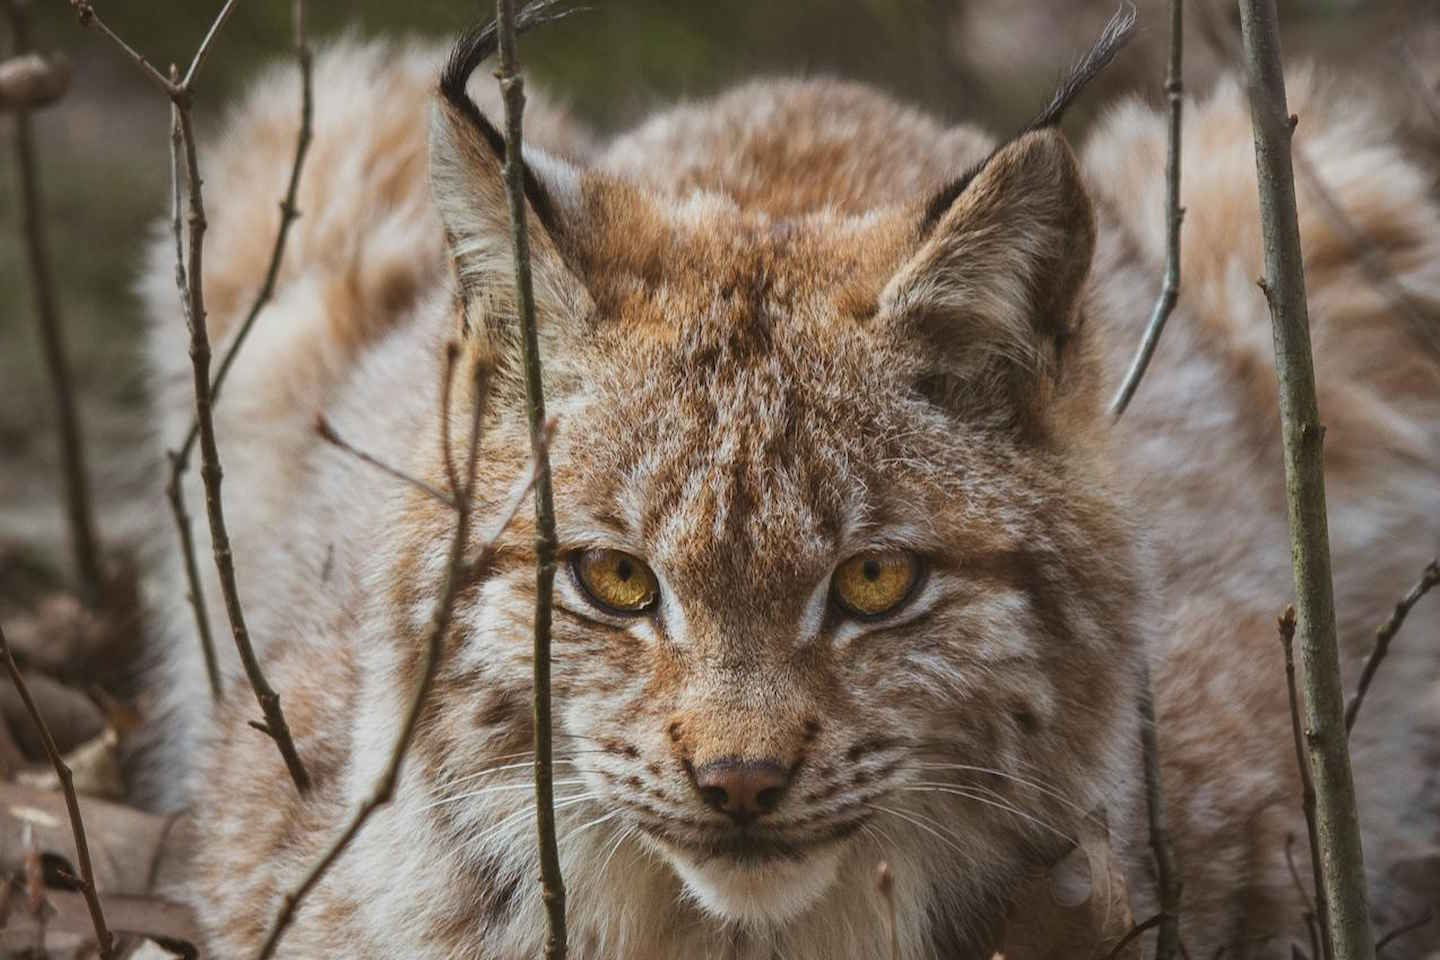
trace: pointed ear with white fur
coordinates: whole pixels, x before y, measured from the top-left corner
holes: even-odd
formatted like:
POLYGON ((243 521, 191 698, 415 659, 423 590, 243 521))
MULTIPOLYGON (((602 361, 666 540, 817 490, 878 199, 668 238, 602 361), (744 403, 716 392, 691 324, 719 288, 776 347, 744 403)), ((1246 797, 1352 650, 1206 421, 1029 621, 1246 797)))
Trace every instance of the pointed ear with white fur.
MULTIPOLYGON (((499 347, 516 339, 515 271, 510 216, 503 171, 504 138, 467 96, 458 102, 443 93, 435 98, 430 128, 430 175, 432 194, 446 232, 447 243, 464 304, 464 333, 483 332, 499 347)), ((525 149, 525 205, 538 319, 582 310, 586 295, 582 283, 567 266, 564 252, 566 202, 578 196, 579 172, 566 162, 529 148, 525 149)))
POLYGON ((917 340, 929 367, 919 388, 929 397, 947 406, 1027 416, 1045 403, 1058 376, 1065 343, 1078 328, 1080 299, 1096 243, 1095 217, 1072 150, 1057 131, 1046 129, 1027 133, 998 150, 977 171, 946 188, 926 207, 920 248, 889 282, 881 298, 881 309, 899 325, 898 334, 917 340))

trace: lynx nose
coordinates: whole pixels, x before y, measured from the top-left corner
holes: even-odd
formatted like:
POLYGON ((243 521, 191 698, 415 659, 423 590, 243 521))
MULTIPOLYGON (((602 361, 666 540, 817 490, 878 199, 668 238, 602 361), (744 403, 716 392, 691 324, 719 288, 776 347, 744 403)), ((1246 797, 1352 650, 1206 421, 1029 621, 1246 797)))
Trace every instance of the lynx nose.
POLYGON ((774 810, 778 805, 790 782, 790 773, 787 768, 773 761, 743 761, 732 757, 705 763, 695 770, 695 780, 701 797, 708 806, 727 815, 738 824, 743 825, 774 810))

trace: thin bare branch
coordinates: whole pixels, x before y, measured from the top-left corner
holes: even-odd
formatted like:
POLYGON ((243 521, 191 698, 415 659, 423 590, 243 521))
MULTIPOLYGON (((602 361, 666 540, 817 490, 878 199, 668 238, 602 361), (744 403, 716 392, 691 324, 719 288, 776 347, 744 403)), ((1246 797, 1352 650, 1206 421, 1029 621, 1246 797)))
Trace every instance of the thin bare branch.
POLYGON ((1167 192, 1166 204, 1167 232, 1166 255, 1162 290, 1154 306, 1140 345, 1109 408, 1111 419, 1118 420, 1128 406, 1149 364, 1165 325, 1177 302, 1180 288, 1180 236, 1184 213, 1180 203, 1183 86, 1182 75, 1183 29, 1183 0, 1170 0, 1170 34, 1169 57, 1165 87, 1169 108, 1168 149, 1166 170, 1167 192))
POLYGON ((1423 914, 1412 920, 1397 927, 1381 937, 1376 944, 1377 954, 1397 939, 1430 923, 1434 918, 1433 908, 1427 908, 1423 914))
POLYGON ((548 960, 564 960, 567 950, 565 891, 556 841, 553 787, 550 632, 557 545, 549 459, 544 437, 546 418, 533 289, 524 184, 525 167, 522 130, 525 99, 522 77, 517 72, 515 0, 497 0, 497 26, 499 65, 496 73, 505 110, 505 154, 504 173, 511 225, 518 313, 521 327, 528 421, 535 469, 536 547, 536 597, 533 662, 534 688, 533 693, 535 796, 540 879, 549 928, 544 954, 548 960))
POLYGON ((1315 905, 1311 908, 1318 917, 1322 931, 1320 942, 1323 960, 1330 960, 1332 955, 1327 917, 1327 899, 1324 894, 1325 877, 1322 872, 1320 854, 1320 841, 1315 813, 1316 795, 1306 752, 1301 717, 1303 710, 1297 685, 1293 650, 1296 627, 1296 615, 1294 606, 1287 606, 1277 623, 1283 650, 1293 736, 1302 791, 1302 807, 1307 826, 1310 858, 1315 894, 1315 905))
MULTIPOLYGON (((300 79, 300 124, 286 192, 280 203, 281 219, 272 249, 264 280, 244 320, 237 329, 223 355, 211 383, 211 399, 213 404, 218 404, 221 389, 240 349, 246 341, 259 315, 272 298, 282 263, 291 226, 300 215, 297 205, 298 189, 304 164, 313 135, 313 55, 305 40, 303 0, 295 0, 296 53, 300 79)), ((198 435, 198 421, 193 418, 179 452, 178 469, 182 472, 188 468, 190 455, 198 435)))
MULTIPOLYGON (((105 579, 103 559, 95 530, 92 499, 73 380, 65 344, 46 235, 40 180, 29 107, 17 105, 15 112, 15 146, 21 198, 21 229, 30 271, 39 337, 54 396, 62 466, 62 479, 72 558, 81 596, 92 606, 104 601, 105 579)), ((17 0, 7 0, 6 5, 12 29, 14 53, 20 58, 32 51, 28 8, 17 0)))
POLYGON ((1240 0, 1242 39, 1254 138, 1266 279, 1262 284, 1271 312, 1296 600, 1307 755, 1316 796, 1315 817, 1320 846, 1322 885, 1316 896, 1326 903, 1324 911, 1330 949, 1337 960, 1374 960, 1374 941, 1371 933, 1362 844, 1345 728, 1329 542, 1323 455, 1323 429, 1318 412, 1291 151, 1294 120, 1288 113, 1275 0, 1240 0))
POLYGON ((237 0, 227 0, 211 25, 197 50, 181 85, 187 91, 193 89, 193 82, 205 60, 208 56, 216 38, 232 13, 237 0))
POLYGON ((207 678, 213 701, 218 702, 223 696, 223 688, 216 651, 196 557, 191 520, 185 504, 179 480, 179 471, 174 467, 178 455, 173 451, 168 451, 168 458, 171 465, 171 473, 165 489, 180 540, 182 562, 187 584, 186 596, 194 615, 199 640, 206 668, 207 678))
POLYGON ((1355 695, 1348 704, 1345 714, 1345 724, 1347 735, 1352 731, 1375 674, 1388 652, 1391 642, 1400 629, 1412 607, 1432 588, 1440 581, 1440 558, 1430 560, 1425 568, 1420 579, 1395 606, 1388 620, 1377 629, 1375 644, 1362 670, 1355 695))
POLYGON ((6 669, 41 737, 47 756, 59 779, 69 815, 81 876, 76 878, 90 914, 102 960, 112 960, 116 955, 114 940, 108 928, 96 889, 93 868, 84 826, 70 768, 63 760, 52 736, 16 664, 2 627, 0 629, 0 653, 4 659, 6 669))
POLYGON ((1106 960, 1116 960, 1133 941, 1147 931, 1162 924, 1164 920, 1164 913, 1153 916, 1133 926, 1107 955, 1106 960))
POLYGON ((92 4, 86 0, 70 0, 70 6, 76 12, 79 22, 83 26, 92 27, 98 30, 120 48, 125 55, 134 62, 151 81, 159 85, 168 97, 173 98, 179 90, 178 80, 168 78, 144 57, 117 34, 98 16, 92 4))
POLYGON ((357 448, 339 436, 322 413, 316 417, 315 428, 321 439, 391 477, 407 484, 447 507, 455 508, 457 503, 448 495, 422 480, 382 461, 370 454, 357 448))
MULTIPOLYGON (((281 202, 281 219, 263 283, 245 318, 226 349, 210 387, 210 403, 217 403, 220 388, 259 314, 272 297, 291 225, 299 215, 296 200, 301 173, 312 135, 313 105, 312 56, 305 39, 303 0, 296 0, 294 8, 296 51, 301 83, 300 125, 287 190, 281 202)), ((179 450, 169 455, 170 472, 166 490, 170 501, 185 560, 189 597, 195 614, 198 632, 214 699, 221 699, 222 689, 209 622, 194 556, 193 541, 188 514, 183 499, 182 476, 189 469, 190 456, 199 434, 198 413, 193 419, 179 450)), ((177 233, 177 272, 184 259, 177 233)), ((218 17, 206 39, 211 39, 223 21, 218 17)), ((179 217, 178 182, 176 178, 177 204, 175 216, 179 217)), ((182 300, 189 301, 182 278, 182 300)), ((229 4, 220 14, 228 18, 229 4)))
MULTIPOLYGON (((444 638, 450 627, 455 599, 465 578, 465 553, 471 525, 476 462, 488 388, 486 368, 477 364, 472 383, 474 399, 464 485, 455 498, 456 523, 440 597, 432 613, 422 670, 388 763, 368 798, 359 805, 346 826, 293 891, 287 894, 256 959, 265 960, 272 956, 285 932, 293 921, 298 907, 350 845, 373 813, 391 801, 397 781, 439 666, 444 638)), ((481 550, 482 563, 513 516, 507 516, 481 550)), ((527 489, 535 474, 532 466, 526 485, 527 489)))
POLYGON ((190 331, 190 351, 202 463, 201 473, 217 571, 234 641, 245 671, 265 719, 266 732, 275 741, 295 785, 302 794, 309 790, 310 779, 299 757, 280 704, 280 698, 267 681, 251 643, 239 597, 235 569, 221 497, 222 472, 216 440, 209 389, 210 348, 207 329, 202 280, 203 239, 206 227, 201 182, 188 96, 173 99, 172 166, 179 168, 182 149, 187 180, 188 213, 186 218, 188 246, 183 297, 190 331))
POLYGON ((1150 844, 1155 861, 1160 910, 1157 920, 1159 928, 1156 946, 1155 960, 1173 960, 1179 944, 1179 923, 1182 882, 1169 836, 1158 753, 1158 744, 1151 679, 1148 665, 1144 671, 1140 696, 1141 732, 1147 809, 1150 826, 1150 844))

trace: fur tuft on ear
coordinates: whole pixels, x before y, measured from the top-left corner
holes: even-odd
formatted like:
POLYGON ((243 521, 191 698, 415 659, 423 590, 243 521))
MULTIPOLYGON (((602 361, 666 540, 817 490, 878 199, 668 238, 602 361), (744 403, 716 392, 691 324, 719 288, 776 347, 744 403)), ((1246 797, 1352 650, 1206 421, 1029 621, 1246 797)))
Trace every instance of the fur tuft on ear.
POLYGON ((956 383, 972 389, 999 381, 1034 398, 1047 380, 1053 380, 1064 343, 1077 327, 1079 302, 1095 246, 1095 217, 1074 155, 1064 138, 1052 129, 1028 132, 996 152, 940 216, 913 256, 889 282, 880 300, 883 312, 897 319, 906 335, 919 338, 948 394, 956 383))
MULTIPOLYGON (((469 31, 454 47, 442 73, 430 122, 430 176, 432 196, 444 227, 462 303, 461 325, 464 333, 480 332, 487 336, 502 355, 517 344, 513 254, 509 211, 503 176, 505 139, 465 90, 476 67, 495 52, 496 35, 493 23, 469 31)), ((563 247, 578 217, 580 171, 569 163, 526 144, 524 152, 524 182, 536 306, 541 316, 583 314, 587 298, 583 285, 568 265, 563 247)), ((522 30, 558 17, 553 3, 537 3, 523 9, 519 26, 522 30)))

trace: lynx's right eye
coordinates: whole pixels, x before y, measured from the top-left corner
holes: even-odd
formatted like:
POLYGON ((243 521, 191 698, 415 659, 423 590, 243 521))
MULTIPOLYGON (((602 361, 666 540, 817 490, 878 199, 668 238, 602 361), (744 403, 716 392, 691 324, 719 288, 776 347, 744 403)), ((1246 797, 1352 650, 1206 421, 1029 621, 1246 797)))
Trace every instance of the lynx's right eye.
POLYGON ((617 615, 637 615, 652 609, 658 597, 658 583, 654 574, 644 562, 632 555, 611 549, 591 549, 580 551, 573 556, 572 563, 575 576, 590 600, 603 610, 617 615))

